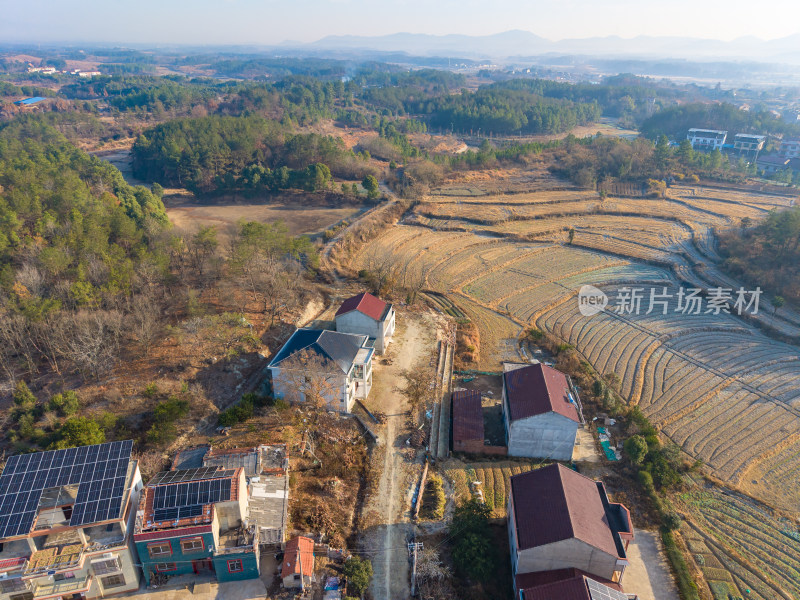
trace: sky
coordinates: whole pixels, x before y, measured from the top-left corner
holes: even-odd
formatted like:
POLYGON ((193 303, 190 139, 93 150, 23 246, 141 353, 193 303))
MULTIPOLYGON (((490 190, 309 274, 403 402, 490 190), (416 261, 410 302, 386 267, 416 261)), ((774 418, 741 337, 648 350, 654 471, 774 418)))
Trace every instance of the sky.
POLYGON ((398 32, 483 35, 515 29, 526 30, 551 40, 601 36, 674 35, 728 40, 747 35, 771 40, 800 32, 800 2, 796 0, 773 0, 764 6, 749 0, 359 0, 24 0, 0 0, 0 42, 93 42, 167 44, 278 44, 286 40, 310 42, 328 35, 384 35, 398 32))

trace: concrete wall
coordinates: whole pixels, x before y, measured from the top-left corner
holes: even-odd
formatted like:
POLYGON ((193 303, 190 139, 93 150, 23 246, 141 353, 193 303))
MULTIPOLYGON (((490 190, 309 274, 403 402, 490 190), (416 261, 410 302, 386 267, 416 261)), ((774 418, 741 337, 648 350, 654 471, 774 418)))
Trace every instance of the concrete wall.
POLYGON ((221 582, 230 581, 236 581, 260 577, 259 576, 258 556, 256 552, 242 552, 240 553, 228 553, 213 557, 213 564, 215 571, 217 580, 221 582), (229 561, 234 561, 241 560, 243 569, 241 572, 229 572, 229 561))
POLYGON ((178 536, 164 540, 153 540, 136 542, 137 551, 141 562, 146 584, 150 582, 151 575, 156 572, 156 563, 175 563, 175 570, 163 572, 166 576, 194 573, 195 567, 192 561, 203 561, 211 558, 211 550, 215 545, 214 533, 208 532, 197 535, 178 536), (148 546, 156 543, 169 543, 172 552, 171 556, 150 558, 148 546), (181 548, 180 540, 186 538, 195 538, 200 536, 203 540, 203 548, 184 554, 181 548))
MULTIPOLYGON (((354 389, 354 383, 349 381, 343 372, 330 386, 337 388, 326 395, 326 400, 330 409, 344 412, 350 412, 354 403, 353 393, 354 389)), ((290 387, 293 383, 291 379, 286 376, 279 367, 270 367, 272 381, 273 393, 276 398, 282 398, 291 399, 289 392, 290 387)), ((306 400, 303 396, 302 401, 306 400)))
POLYGON ((609 580, 613 580, 617 562, 617 558, 602 551, 576 538, 573 538, 534 548, 520 550, 517 555, 516 574, 545 571, 568 568, 576 568, 609 580))
POLYGON ((513 456, 537 458, 547 458, 555 460, 571 460, 579 423, 556 413, 547 413, 511 422, 507 433, 508 443, 508 455, 513 456))
POLYGON ((354 311, 335 317, 336 329, 339 332, 365 335, 375 339, 375 349, 378 354, 384 354, 394 332, 395 326, 395 313, 394 308, 392 308, 385 321, 377 321, 366 315, 358 311, 354 311))

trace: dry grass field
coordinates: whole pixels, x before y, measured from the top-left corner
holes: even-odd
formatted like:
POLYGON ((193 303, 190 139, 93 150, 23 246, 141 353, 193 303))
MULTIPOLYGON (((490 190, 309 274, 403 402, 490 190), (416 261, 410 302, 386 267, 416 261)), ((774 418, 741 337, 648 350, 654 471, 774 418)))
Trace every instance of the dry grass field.
POLYGON ((691 456, 702 460, 711 474, 768 502, 797 513, 800 496, 800 352, 796 346, 776 341, 767 334, 800 337, 800 317, 785 307, 775 314, 762 296, 759 314, 746 319, 725 313, 689 315, 674 312, 676 300, 665 315, 658 309, 646 315, 647 296, 640 314, 621 315, 608 310, 587 318, 578 312, 577 291, 587 283, 605 290, 613 308, 619 288, 635 286, 676 295, 681 285, 706 290, 720 286, 736 289, 741 285, 716 269, 715 228, 738 225, 742 217, 758 218, 774 208, 790 206, 793 198, 699 186, 680 186, 669 190, 667 198, 600 198, 547 177, 537 178, 535 171, 499 171, 495 179, 455 178, 418 205, 413 213, 355 255, 352 267, 362 267, 366 256, 377 248, 389 249, 399 259, 424 265, 429 289, 445 294, 478 324, 482 341, 478 369, 497 370, 502 359, 520 357, 515 337, 531 325, 551 333, 573 346, 601 373, 617 372, 622 381, 622 392, 691 456))

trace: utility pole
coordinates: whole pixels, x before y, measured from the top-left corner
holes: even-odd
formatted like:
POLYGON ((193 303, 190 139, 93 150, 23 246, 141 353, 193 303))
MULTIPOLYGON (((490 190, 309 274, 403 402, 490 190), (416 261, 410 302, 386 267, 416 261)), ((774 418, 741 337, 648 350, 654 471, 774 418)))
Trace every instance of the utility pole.
POLYGON ((412 597, 416 595, 416 572, 417 560, 418 552, 423 549, 423 542, 409 542, 408 547, 409 553, 412 558, 411 592, 412 597))

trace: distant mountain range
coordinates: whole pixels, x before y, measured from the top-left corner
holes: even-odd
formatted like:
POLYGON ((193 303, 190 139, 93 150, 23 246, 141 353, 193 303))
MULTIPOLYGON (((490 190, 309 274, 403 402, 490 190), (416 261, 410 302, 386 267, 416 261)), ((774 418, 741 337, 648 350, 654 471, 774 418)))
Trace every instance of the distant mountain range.
POLYGON ((299 44, 295 42, 285 42, 282 47, 289 47, 322 50, 364 50, 384 52, 403 52, 413 55, 450 55, 468 58, 482 58, 493 59, 536 56, 550 54, 586 55, 612 57, 712 59, 770 61, 800 64, 800 33, 780 39, 766 41, 753 37, 745 37, 730 41, 725 41, 684 37, 662 37, 640 36, 631 39, 614 36, 551 41, 527 31, 513 30, 497 34, 481 36, 399 33, 381 36, 328 36, 310 44, 299 44))

